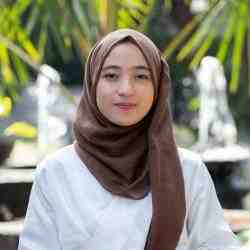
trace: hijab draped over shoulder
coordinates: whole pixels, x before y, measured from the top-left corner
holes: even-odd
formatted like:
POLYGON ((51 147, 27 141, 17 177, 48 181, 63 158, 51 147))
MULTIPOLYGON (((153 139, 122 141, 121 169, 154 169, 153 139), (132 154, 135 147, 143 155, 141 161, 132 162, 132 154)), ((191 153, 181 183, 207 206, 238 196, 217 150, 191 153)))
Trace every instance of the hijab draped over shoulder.
POLYGON ((129 29, 122 29, 110 33, 106 36, 93 47, 86 62, 82 96, 78 107, 76 119, 74 125, 74 131, 76 140, 74 144, 77 153, 86 166, 102 186, 112 194, 134 199, 142 199, 151 191, 153 210, 150 228, 145 246, 145 250, 175 250, 183 227, 186 210, 185 201, 184 183, 181 166, 173 133, 171 117, 167 100, 169 95, 170 85, 169 69, 167 63, 162 59, 159 51, 152 41, 142 33, 129 29), (137 46, 143 54, 150 69, 155 92, 153 105, 147 116, 137 124, 125 127, 115 125, 105 118, 98 109, 96 101, 96 89, 101 70, 105 60, 114 46, 126 41, 131 42, 137 46))

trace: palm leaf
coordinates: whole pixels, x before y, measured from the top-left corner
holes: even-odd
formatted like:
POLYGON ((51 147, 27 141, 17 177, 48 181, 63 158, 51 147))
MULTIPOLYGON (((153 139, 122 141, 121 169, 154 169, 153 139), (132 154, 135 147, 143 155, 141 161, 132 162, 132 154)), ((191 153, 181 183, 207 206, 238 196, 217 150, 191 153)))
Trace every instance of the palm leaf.
MULTIPOLYGON (((192 69, 196 68, 203 56, 205 56, 208 51, 214 43, 218 44, 218 40, 220 40, 217 52, 215 53, 217 57, 223 64, 229 51, 232 47, 231 65, 232 69, 231 71, 230 90, 234 94, 238 89, 240 78, 241 64, 242 56, 244 55, 243 51, 245 47, 245 41, 250 41, 245 37, 249 37, 250 27, 250 15, 249 13, 250 9, 249 0, 231 1, 233 0, 218 0, 216 1, 211 1, 212 6, 206 14, 200 14, 196 16, 188 23, 184 27, 169 44, 164 51, 163 55, 169 58, 178 48, 180 44, 184 44, 182 48, 180 48, 177 54, 177 60, 180 61, 188 57, 191 58, 190 67, 192 69), (191 36, 187 41, 185 41, 188 36, 191 36), (193 58, 189 56, 193 54, 193 58)), ((248 63, 250 65, 250 55, 248 55, 248 63)), ((249 49, 250 46, 248 44, 248 54, 250 54, 249 49)), ((250 81, 250 72, 249 74, 249 83, 250 81)), ((250 91, 250 84, 249 86, 249 93, 250 91)), ((250 66, 248 65, 249 70, 250 66)))
POLYGON ((216 37, 221 30, 221 25, 224 24, 227 17, 227 13, 224 15, 220 15, 215 21, 212 29, 210 29, 210 31, 207 36, 203 41, 194 56, 190 63, 190 69, 192 70, 196 69, 199 64, 201 60, 205 55, 211 46, 216 37))
POLYGON ((225 60, 227 54, 231 39, 232 39, 233 35, 236 25, 237 16, 237 12, 233 10, 231 10, 231 14, 229 15, 228 22, 227 22, 225 30, 224 35, 221 42, 220 43, 219 49, 218 49, 216 57, 223 63, 225 60))
POLYGON ((128 27, 133 28, 142 32, 146 30, 148 22, 151 16, 152 11, 157 1, 153 0, 141 1, 135 0, 131 1, 127 0, 119 1, 121 6, 118 12, 118 18, 117 22, 119 28, 124 28, 128 27))
POLYGON ((248 5, 248 3, 242 1, 239 6, 238 14, 237 29, 234 34, 235 42, 233 50, 232 61, 232 71, 230 85, 230 91, 233 93, 237 92, 239 79, 241 60, 244 47, 244 41, 246 33, 247 25, 248 5))
POLYGON ((200 45, 204 38, 206 38, 207 34, 211 31, 211 27, 214 27, 214 24, 216 19, 225 6, 225 2, 222 1, 217 4, 216 5, 206 18, 201 24, 200 26, 185 45, 180 51, 177 56, 177 60, 180 61, 181 61, 186 58, 186 56, 190 54, 192 52, 200 45))
POLYGON ((250 25, 248 25, 248 29, 247 44, 247 50, 248 54, 247 52, 248 69, 247 72, 248 70, 248 83, 249 81, 248 86, 248 92, 250 97, 250 25))
POLYGON ((40 5, 36 5, 31 9, 30 14, 28 18, 27 24, 25 25, 25 29, 28 35, 30 35, 33 31, 36 25, 36 24, 38 21, 40 14, 40 5))
MULTIPOLYGON (((27 81, 27 77, 29 73, 28 69, 23 63, 30 65, 33 69, 38 70, 41 62, 45 60, 45 49, 55 44, 58 51, 64 61, 69 60, 73 55, 73 48, 79 53, 79 58, 84 61, 95 42, 108 32, 122 27, 125 28, 130 27, 142 31, 146 30, 153 9, 157 0, 106 0, 102 1, 98 0, 89 1, 85 0, 71 0, 73 1, 59 0, 50 1, 42 0, 35 1, 29 0, 18 0, 11 4, 3 4, 0 14, 0 43, 1 47, 0 64, 0 70, 2 79, 0 88, 2 92, 6 91, 6 85, 10 86, 12 84, 17 89, 16 81, 18 80, 22 82, 27 81), (5 59, 8 58, 8 63, 5 59)), ((14 87, 8 91, 14 94, 14 87)), ((20 86, 26 85, 23 83, 20 86)))
POLYGON ((13 99, 17 98, 17 91, 19 87, 24 83, 18 85, 18 81, 27 81, 28 72, 26 68, 22 63, 17 57, 16 55, 12 54, 16 48, 20 48, 21 51, 24 51, 25 56, 30 60, 34 62, 39 62, 41 59, 40 55, 38 51, 34 46, 25 30, 21 24, 21 17, 27 10, 31 4, 31 0, 26 0, 22 1, 20 0, 11 5, 3 7, 0 16, 0 21, 3 25, 0 26, 0 66, 2 79, 1 84, 3 85, 2 90, 2 94, 8 93, 13 99), (10 47, 13 49, 15 46, 15 49, 11 51, 10 47))
POLYGON ((105 34, 112 31, 117 28, 116 27, 117 23, 116 22, 117 15, 118 3, 117 1, 107 0, 103 0, 101 3, 100 0, 98 6, 99 14, 100 30, 102 34, 105 34))
POLYGON ((91 27, 89 24, 88 17, 87 19, 86 12, 82 11, 84 7, 79 0, 73 0, 72 3, 72 7, 73 13, 74 13, 79 26, 81 30, 81 33, 84 34, 86 40, 87 39, 89 41, 93 41, 93 39, 91 35, 91 27))
POLYGON ((171 57, 173 53, 177 48, 183 41, 192 31, 198 24, 202 20, 203 16, 201 15, 199 15, 195 17, 186 25, 185 26, 176 36, 169 44, 165 49, 163 52, 163 57, 169 58, 171 57))
POLYGON ((0 55, 1 69, 1 73, 6 82, 7 87, 8 86, 11 86, 13 83, 14 78, 13 73, 11 69, 9 55, 8 55, 6 47, 1 44, 0 45, 0 55))

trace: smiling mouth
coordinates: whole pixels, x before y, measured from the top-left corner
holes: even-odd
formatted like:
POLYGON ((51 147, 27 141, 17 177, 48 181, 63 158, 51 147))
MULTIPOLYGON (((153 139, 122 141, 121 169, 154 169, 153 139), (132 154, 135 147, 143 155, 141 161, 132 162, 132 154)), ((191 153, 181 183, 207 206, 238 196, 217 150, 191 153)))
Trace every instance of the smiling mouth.
POLYGON ((128 111, 135 108, 136 106, 136 104, 130 103, 118 103, 114 105, 116 106, 120 109, 124 111, 128 111))

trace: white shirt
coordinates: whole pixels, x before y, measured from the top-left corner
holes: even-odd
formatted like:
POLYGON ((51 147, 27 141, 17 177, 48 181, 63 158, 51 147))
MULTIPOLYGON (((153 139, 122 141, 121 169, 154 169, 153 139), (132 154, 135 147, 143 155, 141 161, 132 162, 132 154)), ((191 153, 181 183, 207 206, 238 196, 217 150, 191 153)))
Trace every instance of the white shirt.
MULTIPOLYGON (((40 163, 37 169, 25 220, 23 232, 21 233, 18 250, 144 250, 145 243, 149 228, 152 214, 152 205, 151 194, 140 200, 133 200, 113 195, 102 187, 79 158, 72 144, 49 156, 40 163)), ((212 180, 205 166, 197 155, 181 148, 179 152, 182 165, 185 185, 186 207, 186 217, 182 233, 176 250, 235 250, 240 248, 235 236, 231 231, 223 216, 223 212, 217 198, 212 180)))

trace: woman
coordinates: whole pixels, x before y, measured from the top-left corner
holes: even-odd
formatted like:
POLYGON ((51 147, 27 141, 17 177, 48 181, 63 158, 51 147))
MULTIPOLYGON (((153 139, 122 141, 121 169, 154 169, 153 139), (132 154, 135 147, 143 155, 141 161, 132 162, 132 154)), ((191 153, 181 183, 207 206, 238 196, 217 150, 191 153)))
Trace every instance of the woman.
POLYGON ((20 237, 19 250, 76 250, 81 249, 106 250, 174 250, 219 249, 228 250, 239 249, 236 239, 224 219, 222 210, 217 199, 213 184, 206 168, 198 156, 184 149, 177 149, 173 136, 172 125, 167 99, 169 93, 170 83, 168 66, 161 57, 159 51, 150 39, 138 32, 128 29, 122 29, 109 34, 93 47, 86 63, 83 94, 78 108, 74 129, 76 141, 73 145, 68 146, 48 157, 38 166, 25 221, 24 229, 20 237))

